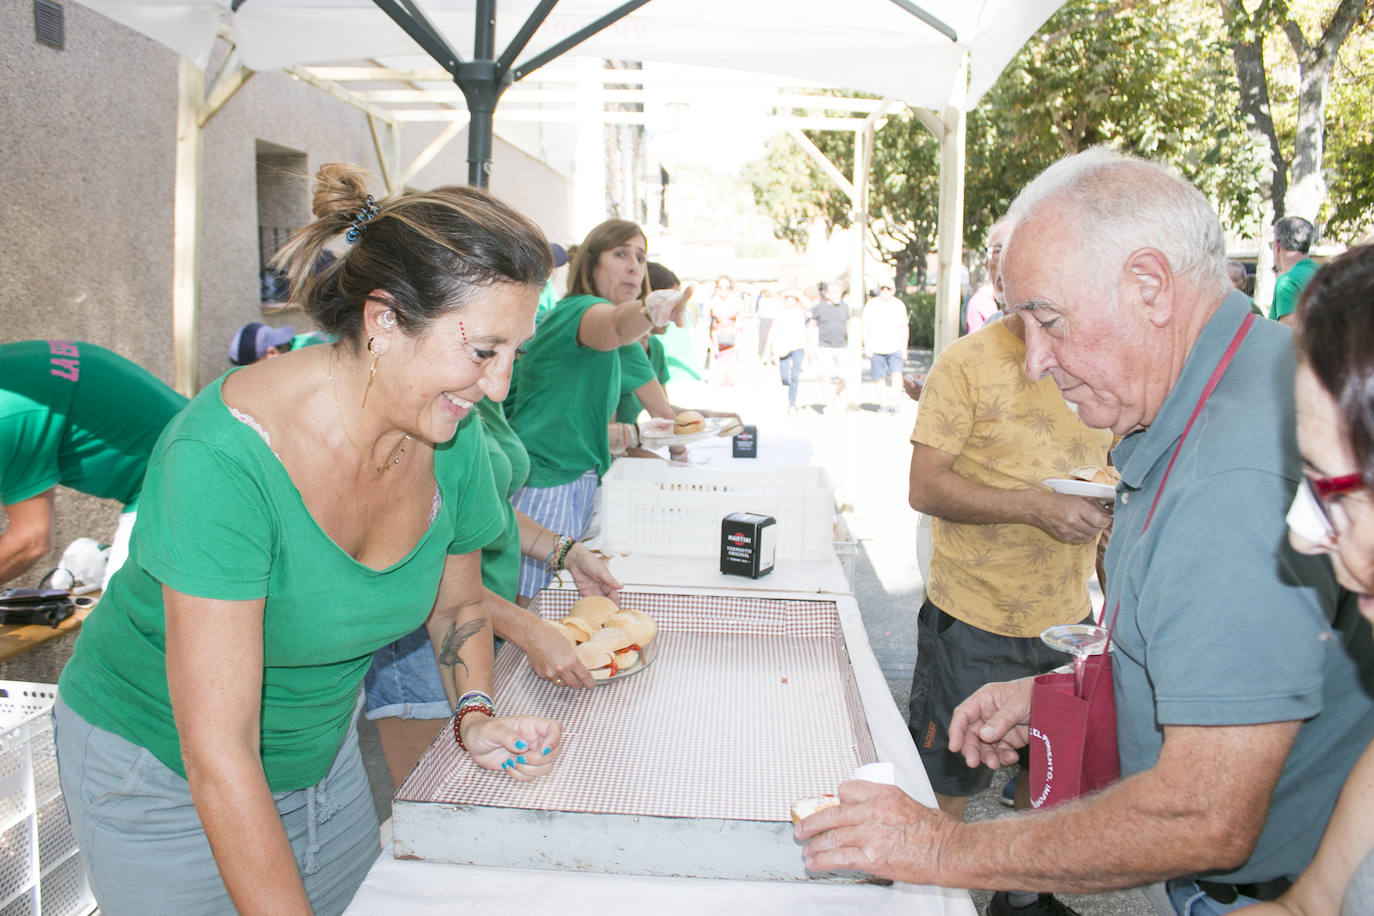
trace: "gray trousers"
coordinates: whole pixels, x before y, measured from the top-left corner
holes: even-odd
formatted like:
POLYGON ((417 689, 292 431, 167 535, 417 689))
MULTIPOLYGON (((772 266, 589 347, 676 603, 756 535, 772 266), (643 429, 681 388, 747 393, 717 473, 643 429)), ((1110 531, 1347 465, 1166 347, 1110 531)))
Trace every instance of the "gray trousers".
MULTIPOLYGON (((59 699, 52 709, 62 792, 94 896, 105 916, 142 916, 235 913, 192 801, 186 779, 168 768, 148 750, 90 724, 59 699)), ((313 787, 273 794, 315 914, 342 913, 379 852, 378 824, 354 726, 350 728, 328 774, 313 787)))

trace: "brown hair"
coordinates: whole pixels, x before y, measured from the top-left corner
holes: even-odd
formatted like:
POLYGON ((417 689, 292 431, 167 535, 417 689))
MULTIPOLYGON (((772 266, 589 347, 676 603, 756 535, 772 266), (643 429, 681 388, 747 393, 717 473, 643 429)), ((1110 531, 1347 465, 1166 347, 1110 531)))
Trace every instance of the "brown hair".
MULTIPOLYGON (((639 226, 631 222, 618 219, 610 219, 600 224, 590 231, 582 243, 570 250, 571 263, 567 296, 586 295, 601 296, 595 287, 593 272, 602 253, 620 246, 636 237, 648 241, 639 226)), ((641 298, 649 294, 648 273, 646 269, 640 292, 641 298)))
POLYGON ((1296 349, 1299 359, 1310 367, 1319 382, 1335 400, 1347 427, 1351 448, 1366 483, 1374 482, 1374 244, 1350 249, 1321 268, 1304 289, 1297 311, 1296 349))
POLYGON ((485 191, 470 187, 446 186, 431 191, 407 192, 372 203, 367 187, 367 172, 355 166, 334 162, 322 166, 316 175, 312 206, 317 219, 295 231, 272 261, 288 275, 291 300, 302 304, 323 330, 358 347, 362 337, 364 303, 376 289, 388 293, 398 324, 410 334, 422 333, 438 316, 465 305, 477 291, 503 282, 542 287, 552 270, 552 257, 544 234, 530 220, 485 191), (329 268, 316 274, 312 268, 330 240, 346 232, 355 237, 345 253, 329 268))

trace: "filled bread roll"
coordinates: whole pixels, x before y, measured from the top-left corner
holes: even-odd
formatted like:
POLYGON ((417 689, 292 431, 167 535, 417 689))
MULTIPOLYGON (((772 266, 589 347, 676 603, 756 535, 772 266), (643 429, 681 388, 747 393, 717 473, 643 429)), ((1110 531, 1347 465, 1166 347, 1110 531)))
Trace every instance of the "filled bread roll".
POLYGON ((685 410, 677 414, 674 423, 674 434, 683 434, 700 432, 705 429, 706 423, 704 416, 700 412, 693 410, 685 410))
POLYGON ((587 642, 577 646, 574 653, 582 663, 595 674, 597 669, 610 666, 613 662, 613 653, 604 647, 587 642))
POLYGON ((562 628, 573 634, 575 644, 583 643, 590 639, 597 629, 584 618, 568 616, 562 619, 559 624, 562 628))
POLYGON ((547 621, 550 625, 574 647, 579 643, 578 636, 572 628, 565 626, 560 622, 547 621))
POLYGON ((1109 466, 1100 468, 1095 466, 1079 466, 1069 473, 1072 478, 1093 483, 1115 486, 1120 480, 1120 473, 1113 467, 1109 466))
POLYGON ((614 653, 633 645, 635 641, 627 630, 617 627, 607 626, 595 632, 587 644, 598 646, 614 653))
POLYGON ((615 603, 603 596, 589 596, 579 599, 568 611, 569 616, 584 619, 591 625, 594 630, 600 628, 608 618, 619 610, 615 603))
POLYGON ((634 644, 642 648, 650 644, 656 636, 658 628, 657 622, 650 616, 642 612, 629 609, 622 609, 618 613, 607 620, 605 626, 610 627, 618 627, 629 632, 634 644))
POLYGON ((815 813, 829 807, 839 804, 839 799, 834 795, 826 795, 810 797, 800 799, 791 806, 791 818, 795 824, 815 813))
POLYGON ((616 671, 624 671, 635 665, 639 660, 640 655, 635 649, 627 648, 614 653, 614 660, 616 671))

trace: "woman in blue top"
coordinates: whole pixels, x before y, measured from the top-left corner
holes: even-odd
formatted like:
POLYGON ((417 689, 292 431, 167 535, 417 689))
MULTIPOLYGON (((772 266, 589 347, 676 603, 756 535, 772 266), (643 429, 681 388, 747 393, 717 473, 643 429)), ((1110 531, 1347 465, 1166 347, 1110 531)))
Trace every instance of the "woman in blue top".
POLYGON ((375 650, 427 622, 444 686, 457 710, 453 737, 477 765, 520 781, 543 775, 559 755, 559 723, 533 715, 497 718, 490 692, 492 641, 477 552, 501 530, 502 515, 479 425, 460 426, 480 399, 504 397, 516 350, 532 332, 537 295, 552 266, 547 242, 530 221, 480 190, 452 186, 373 202, 360 169, 329 164, 317 176, 314 222, 297 231, 279 257, 290 272, 293 296, 338 343, 311 347, 234 370, 203 391, 165 430, 150 459, 128 560, 85 625, 61 680, 54 714, 63 794, 98 904, 105 913, 338 913, 346 906, 378 853, 377 823, 354 729, 358 689, 375 650), (342 234, 351 245, 333 268, 311 277, 320 250, 342 234))

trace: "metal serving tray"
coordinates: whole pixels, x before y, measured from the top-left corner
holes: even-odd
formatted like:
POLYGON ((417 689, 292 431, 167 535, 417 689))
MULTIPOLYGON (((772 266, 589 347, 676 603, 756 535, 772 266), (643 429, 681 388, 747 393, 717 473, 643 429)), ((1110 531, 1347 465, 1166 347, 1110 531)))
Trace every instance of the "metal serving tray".
MULTIPOLYGON (((695 595, 626 591, 619 604, 648 612, 660 623, 655 660, 635 676, 588 691, 559 688, 536 677, 518 649, 507 644, 497 658, 493 688, 502 714, 547 714, 564 726, 562 756, 550 775, 525 784, 473 765, 444 728, 393 799, 393 849, 396 856, 476 865, 566 869, 651 875, 784 880, 808 879, 793 836, 789 807, 797 798, 833 792, 859 765, 876 760, 834 601, 729 595, 695 595)), ((564 616, 577 595, 569 590, 546 590, 530 609, 553 620, 564 616)), ((828 880, 865 880, 859 876, 826 876, 828 880)))

